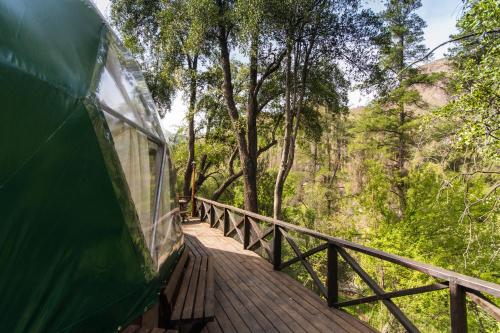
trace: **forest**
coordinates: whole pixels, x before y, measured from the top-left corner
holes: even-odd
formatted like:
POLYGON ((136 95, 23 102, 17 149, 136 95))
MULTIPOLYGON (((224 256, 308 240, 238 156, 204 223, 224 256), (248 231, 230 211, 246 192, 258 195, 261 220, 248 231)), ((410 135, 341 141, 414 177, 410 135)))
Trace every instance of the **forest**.
MULTIPOLYGON (((358 0, 190 0, 150 1, 112 0, 111 21, 127 46, 139 60, 162 117, 168 117, 175 96, 182 95, 188 107, 185 125, 170 136, 180 195, 189 195, 193 171, 198 195, 406 257, 500 284, 499 162, 500 58, 500 6, 497 0, 464 0, 456 26, 458 32, 441 46, 450 48, 444 59, 432 60, 433 52, 425 47, 423 33, 426 23, 417 13, 421 0, 385 0, 383 11, 375 13, 358 0), (374 97, 367 106, 349 109, 348 92, 355 87, 374 97)), ((447 292, 432 292, 394 301, 425 332, 449 331, 447 292)), ((429 277, 372 258, 359 256, 360 264, 387 289, 422 285, 429 277)), ((405 331, 382 304, 349 307, 349 311, 383 332, 405 331)), ((473 304, 467 304, 471 332, 499 332, 500 326, 473 304)), ((340 289, 342 297, 366 296, 368 287, 345 268, 340 289)), ((309 276, 298 267, 288 272, 313 289, 309 276)), ((320 272, 323 258, 319 255, 310 259, 320 272)), ((303 248, 312 246, 304 239, 303 248)))

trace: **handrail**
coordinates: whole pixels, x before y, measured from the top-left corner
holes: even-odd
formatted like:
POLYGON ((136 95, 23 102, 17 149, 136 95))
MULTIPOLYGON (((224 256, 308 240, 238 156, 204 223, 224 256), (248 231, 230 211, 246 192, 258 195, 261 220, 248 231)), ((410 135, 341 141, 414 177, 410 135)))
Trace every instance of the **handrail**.
POLYGON ((419 331, 389 298, 398 297, 447 288, 450 288, 450 311, 452 332, 466 332, 467 328, 465 299, 466 295, 473 301, 500 322, 500 309, 480 293, 486 293, 494 297, 500 297, 500 285, 400 256, 389 253, 335 237, 269 217, 200 197, 195 197, 196 203, 204 213, 198 215, 204 220, 208 218, 212 227, 223 217, 225 236, 227 232, 229 221, 226 212, 230 211, 242 216, 243 220, 234 225, 233 231, 238 232, 245 248, 251 249, 263 243, 266 236, 273 234, 273 247, 270 255, 275 270, 279 270, 293 263, 301 261, 313 280, 327 300, 329 305, 336 307, 346 306, 354 302, 338 303, 338 283, 336 275, 339 254, 344 259, 375 293, 374 297, 356 300, 357 304, 381 300, 409 332, 419 331), (350 254, 343 249, 348 249, 387 261, 425 274, 441 280, 436 284, 394 292, 387 293, 364 271, 350 254), (326 248, 328 252, 328 259, 327 288, 322 284, 306 258, 326 248), (302 254, 292 237, 287 234, 286 230, 303 234, 327 242, 302 254), (281 263, 281 241, 283 237, 288 242, 297 256, 285 264, 281 263), (274 231, 255 230, 259 237, 250 244, 250 229, 256 229, 256 223, 251 220, 265 222, 273 225, 274 231), (224 216, 216 217, 212 207, 224 210, 224 216), (237 228, 243 223, 243 235, 237 228), (209 207, 205 212, 205 205, 209 207))
POLYGON ((408 268, 416 270, 436 278, 442 279, 449 282, 453 282, 464 287, 487 293, 495 297, 500 297, 500 285, 483 280, 458 273, 435 266, 410 259, 358 244, 338 238, 326 235, 319 232, 255 213, 200 197, 196 197, 197 200, 208 203, 217 207, 228 209, 239 214, 254 218, 258 220, 278 225, 287 229, 299 232, 322 240, 329 241, 339 246, 344 247, 394 263, 408 268))

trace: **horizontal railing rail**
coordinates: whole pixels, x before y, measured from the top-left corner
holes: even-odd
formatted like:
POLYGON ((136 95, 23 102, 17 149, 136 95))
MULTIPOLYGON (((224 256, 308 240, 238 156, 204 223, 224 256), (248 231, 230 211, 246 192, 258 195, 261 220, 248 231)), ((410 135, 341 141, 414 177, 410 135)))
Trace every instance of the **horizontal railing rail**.
POLYGON ((392 300, 392 298, 407 296, 440 290, 449 289, 450 299, 450 321, 452 333, 467 332, 466 296, 496 320, 500 322, 500 309, 482 293, 488 294, 496 298, 500 298, 500 285, 472 277, 365 246, 272 218, 196 196, 195 204, 202 221, 208 221, 211 227, 221 226, 225 236, 237 235, 246 250, 255 250, 260 247, 268 256, 275 270, 280 270, 296 263, 301 262, 319 291, 325 298, 329 306, 338 308, 372 302, 381 301, 408 332, 420 332, 417 328, 392 300), (398 291, 386 292, 360 265, 355 258, 348 253, 346 249, 361 253, 417 271, 439 280, 432 284, 398 291), (339 285, 338 276, 339 255, 343 259, 376 295, 346 301, 339 301, 339 285), (326 286, 321 280, 308 260, 311 255, 327 250, 327 261, 326 286), (294 232, 311 237, 325 242, 303 253, 294 238, 290 236, 289 232, 294 232), (289 244, 295 255, 292 259, 282 263, 282 243, 283 239, 289 244), (263 231, 257 223, 266 223, 272 225, 263 231))

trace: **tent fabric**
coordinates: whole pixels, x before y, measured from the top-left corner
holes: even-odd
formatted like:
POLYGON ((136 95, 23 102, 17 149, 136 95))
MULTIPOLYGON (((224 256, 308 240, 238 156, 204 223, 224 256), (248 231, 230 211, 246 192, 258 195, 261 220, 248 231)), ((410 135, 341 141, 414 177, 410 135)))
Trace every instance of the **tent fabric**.
POLYGON ((129 323, 158 301, 158 291, 165 283, 183 248, 183 242, 174 190, 175 176, 165 141, 158 122, 152 101, 138 66, 120 44, 91 4, 81 0, 0 0, 0 189, 0 332, 115 332, 129 323), (124 85, 120 91, 126 102, 122 109, 113 110, 127 119, 126 111, 134 110, 143 118, 130 120, 143 132, 129 132, 129 137, 142 135, 142 145, 148 145, 136 159, 145 166, 139 175, 128 169, 120 158, 119 140, 114 137, 106 108, 114 109, 108 95, 99 88, 105 78, 110 53, 123 59, 115 70, 115 75, 124 75, 124 85), (126 173, 133 174, 139 181, 140 195, 148 198, 144 208, 140 208, 126 173), (150 147, 163 151, 154 159, 150 147), (147 228, 141 228, 141 223, 148 223, 147 228))

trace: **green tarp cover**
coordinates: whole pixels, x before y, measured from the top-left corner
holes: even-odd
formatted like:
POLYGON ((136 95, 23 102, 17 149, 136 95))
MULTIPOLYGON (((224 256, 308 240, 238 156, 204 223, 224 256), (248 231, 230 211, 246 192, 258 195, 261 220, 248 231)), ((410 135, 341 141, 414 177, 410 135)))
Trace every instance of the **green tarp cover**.
MULTIPOLYGON (((129 323, 157 301, 159 289, 166 279, 182 247, 182 237, 177 227, 162 253, 163 259, 160 265, 147 244, 145 233, 141 231, 139 216, 111 137, 110 130, 96 93, 110 47, 115 37, 91 4, 78 0, 0 0, 0 332, 113 332, 129 323)), ((166 147, 164 177, 173 177, 166 147)), ((161 200, 172 200, 173 188, 168 188, 169 197, 161 200)), ((157 138, 163 143, 163 135, 158 133, 157 138)), ((173 218, 169 223, 177 223, 173 218)))

